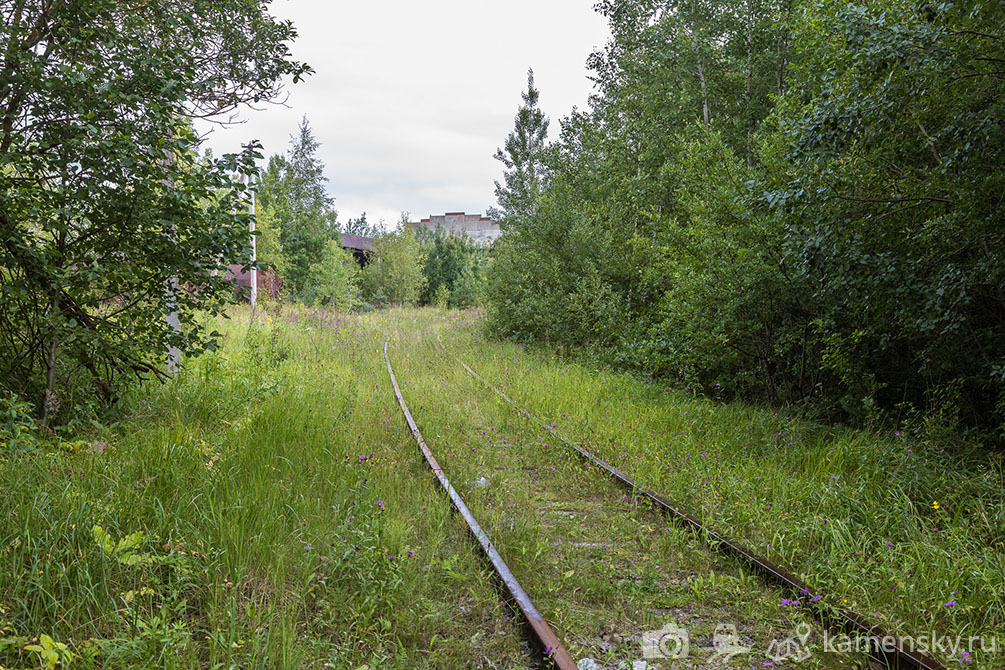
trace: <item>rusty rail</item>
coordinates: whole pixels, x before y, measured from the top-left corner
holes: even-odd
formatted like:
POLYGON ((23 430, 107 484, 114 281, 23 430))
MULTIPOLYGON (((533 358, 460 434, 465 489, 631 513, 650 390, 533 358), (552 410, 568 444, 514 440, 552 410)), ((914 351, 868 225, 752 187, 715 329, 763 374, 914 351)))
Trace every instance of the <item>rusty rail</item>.
POLYGON ((532 630, 545 656, 560 670, 577 670, 577 666, 558 637, 534 605, 530 597, 522 587, 458 493, 453 487, 422 436, 412 416, 402 395, 387 353, 389 337, 383 348, 383 355, 393 387, 396 399, 402 410, 411 433, 418 444, 429 466, 447 493, 454 507, 463 517, 471 532, 477 539, 497 574, 516 603, 532 630))
POLYGON ((554 436, 574 450, 585 460, 599 467, 637 494, 649 500, 668 516, 694 531, 710 538, 717 547, 748 564, 770 581, 791 590, 805 607, 809 608, 819 621, 850 636, 854 635, 865 636, 870 640, 868 655, 892 668, 904 670, 946 670, 945 666, 937 660, 915 650, 906 648, 902 641, 860 615, 830 604, 811 604, 818 595, 807 585, 788 571, 754 552, 738 542, 705 526, 702 522, 659 494, 638 485, 633 478, 603 461, 541 420, 535 415, 515 402, 495 385, 487 381, 444 346, 439 332, 437 338, 441 348, 470 374, 498 395, 526 418, 554 436), (885 645, 886 640, 895 641, 894 645, 885 645))

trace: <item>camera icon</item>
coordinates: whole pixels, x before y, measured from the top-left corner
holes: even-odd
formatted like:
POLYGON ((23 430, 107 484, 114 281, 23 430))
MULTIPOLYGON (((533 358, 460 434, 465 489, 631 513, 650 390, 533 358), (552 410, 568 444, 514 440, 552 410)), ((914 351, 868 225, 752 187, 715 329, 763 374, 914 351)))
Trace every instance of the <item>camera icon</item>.
POLYGON ((672 621, 659 630, 644 632, 641 640, 643 659, 685 659, 689 654, 689 636, 687 630, 672 621))

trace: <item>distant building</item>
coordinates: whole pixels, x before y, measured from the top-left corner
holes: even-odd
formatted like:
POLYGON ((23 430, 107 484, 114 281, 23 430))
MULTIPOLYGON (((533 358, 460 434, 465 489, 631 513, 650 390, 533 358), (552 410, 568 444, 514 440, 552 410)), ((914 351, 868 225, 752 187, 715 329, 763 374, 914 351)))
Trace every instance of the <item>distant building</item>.
MULTIPOLYGON (((255 274, 257 281, 258 295, 262 296, 266 294, 275 300, 282 289, 282 281, 271 267, 264 270, 259 269, 255 274)), ((252 272, 245 270, 242 264, 232 264, 228 266, 227 278, 235 283, 242 299, 247 299, 250 294, 252 272)))
POLYGON ((341 235, 343 248, 351 252, 361 267, 365 266, 369 261, 369 257, 374 248, 373 242, 373 238, 343 233, 341 235))
POLYGON ((443 215, 435 215, 422 219, 418 222, 411 222, 407 225, 413 230, 425 229, 434 231, 441 226, 449 233, 458 235, 465 233, 475 242, 488 244, 501 236, 502 232, 498 223, 487 217, 483 217, 479 214, 467 214, 463 212, 449 212, 443 215))

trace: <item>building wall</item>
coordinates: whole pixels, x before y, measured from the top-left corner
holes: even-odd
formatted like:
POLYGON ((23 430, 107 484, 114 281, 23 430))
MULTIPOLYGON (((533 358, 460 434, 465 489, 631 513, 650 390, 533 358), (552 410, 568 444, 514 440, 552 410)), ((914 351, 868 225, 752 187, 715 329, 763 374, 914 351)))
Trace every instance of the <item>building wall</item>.
POLYGON ((448 233, 457 234, 466 233, 472 240, 482 243, 491 243, 502 234, 499 224, 487 217, 483 217, 479 214, 467 214, 463 212, 449 212, 444 215, 434 215, 408 224, 413 230, 424 229, 435 231, 438 226, 442 226, 448 233))

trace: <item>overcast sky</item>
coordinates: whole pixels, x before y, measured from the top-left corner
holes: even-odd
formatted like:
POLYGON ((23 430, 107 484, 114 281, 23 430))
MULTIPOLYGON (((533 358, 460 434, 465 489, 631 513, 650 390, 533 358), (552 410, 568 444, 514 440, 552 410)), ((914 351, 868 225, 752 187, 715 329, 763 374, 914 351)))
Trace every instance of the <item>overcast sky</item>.
POLYGON ((247 123, 213 131, 206 142, 217 154, 234 151, 252 138, 263 142, 265 156, 286 151, 300 119, 306 114, 317 138, 341 222, 366 210, 368 220, 393 226, 404 209, 417 219, 454 210, 480 214, 495 203, 493 180, 501 178, 503 165, 491 157, 512 129, 528 67, 533 67, 543 109, 550 119, 552 139, 559 129, 559 120, 577 106, 584 109, 592 87, 585 64, 588 54, 605 44, 609 35, 605 20, 592 9, 593 0, 447 0, 366 2, 362 1, 274 0, 271 11, 279 18, 292 20, 301 34, 293 46, 294 57, 308 62, 317 72, 302 83, 288 87, 287 107, 269 105, 260 111, 242 110, 241 117, 247 123))

